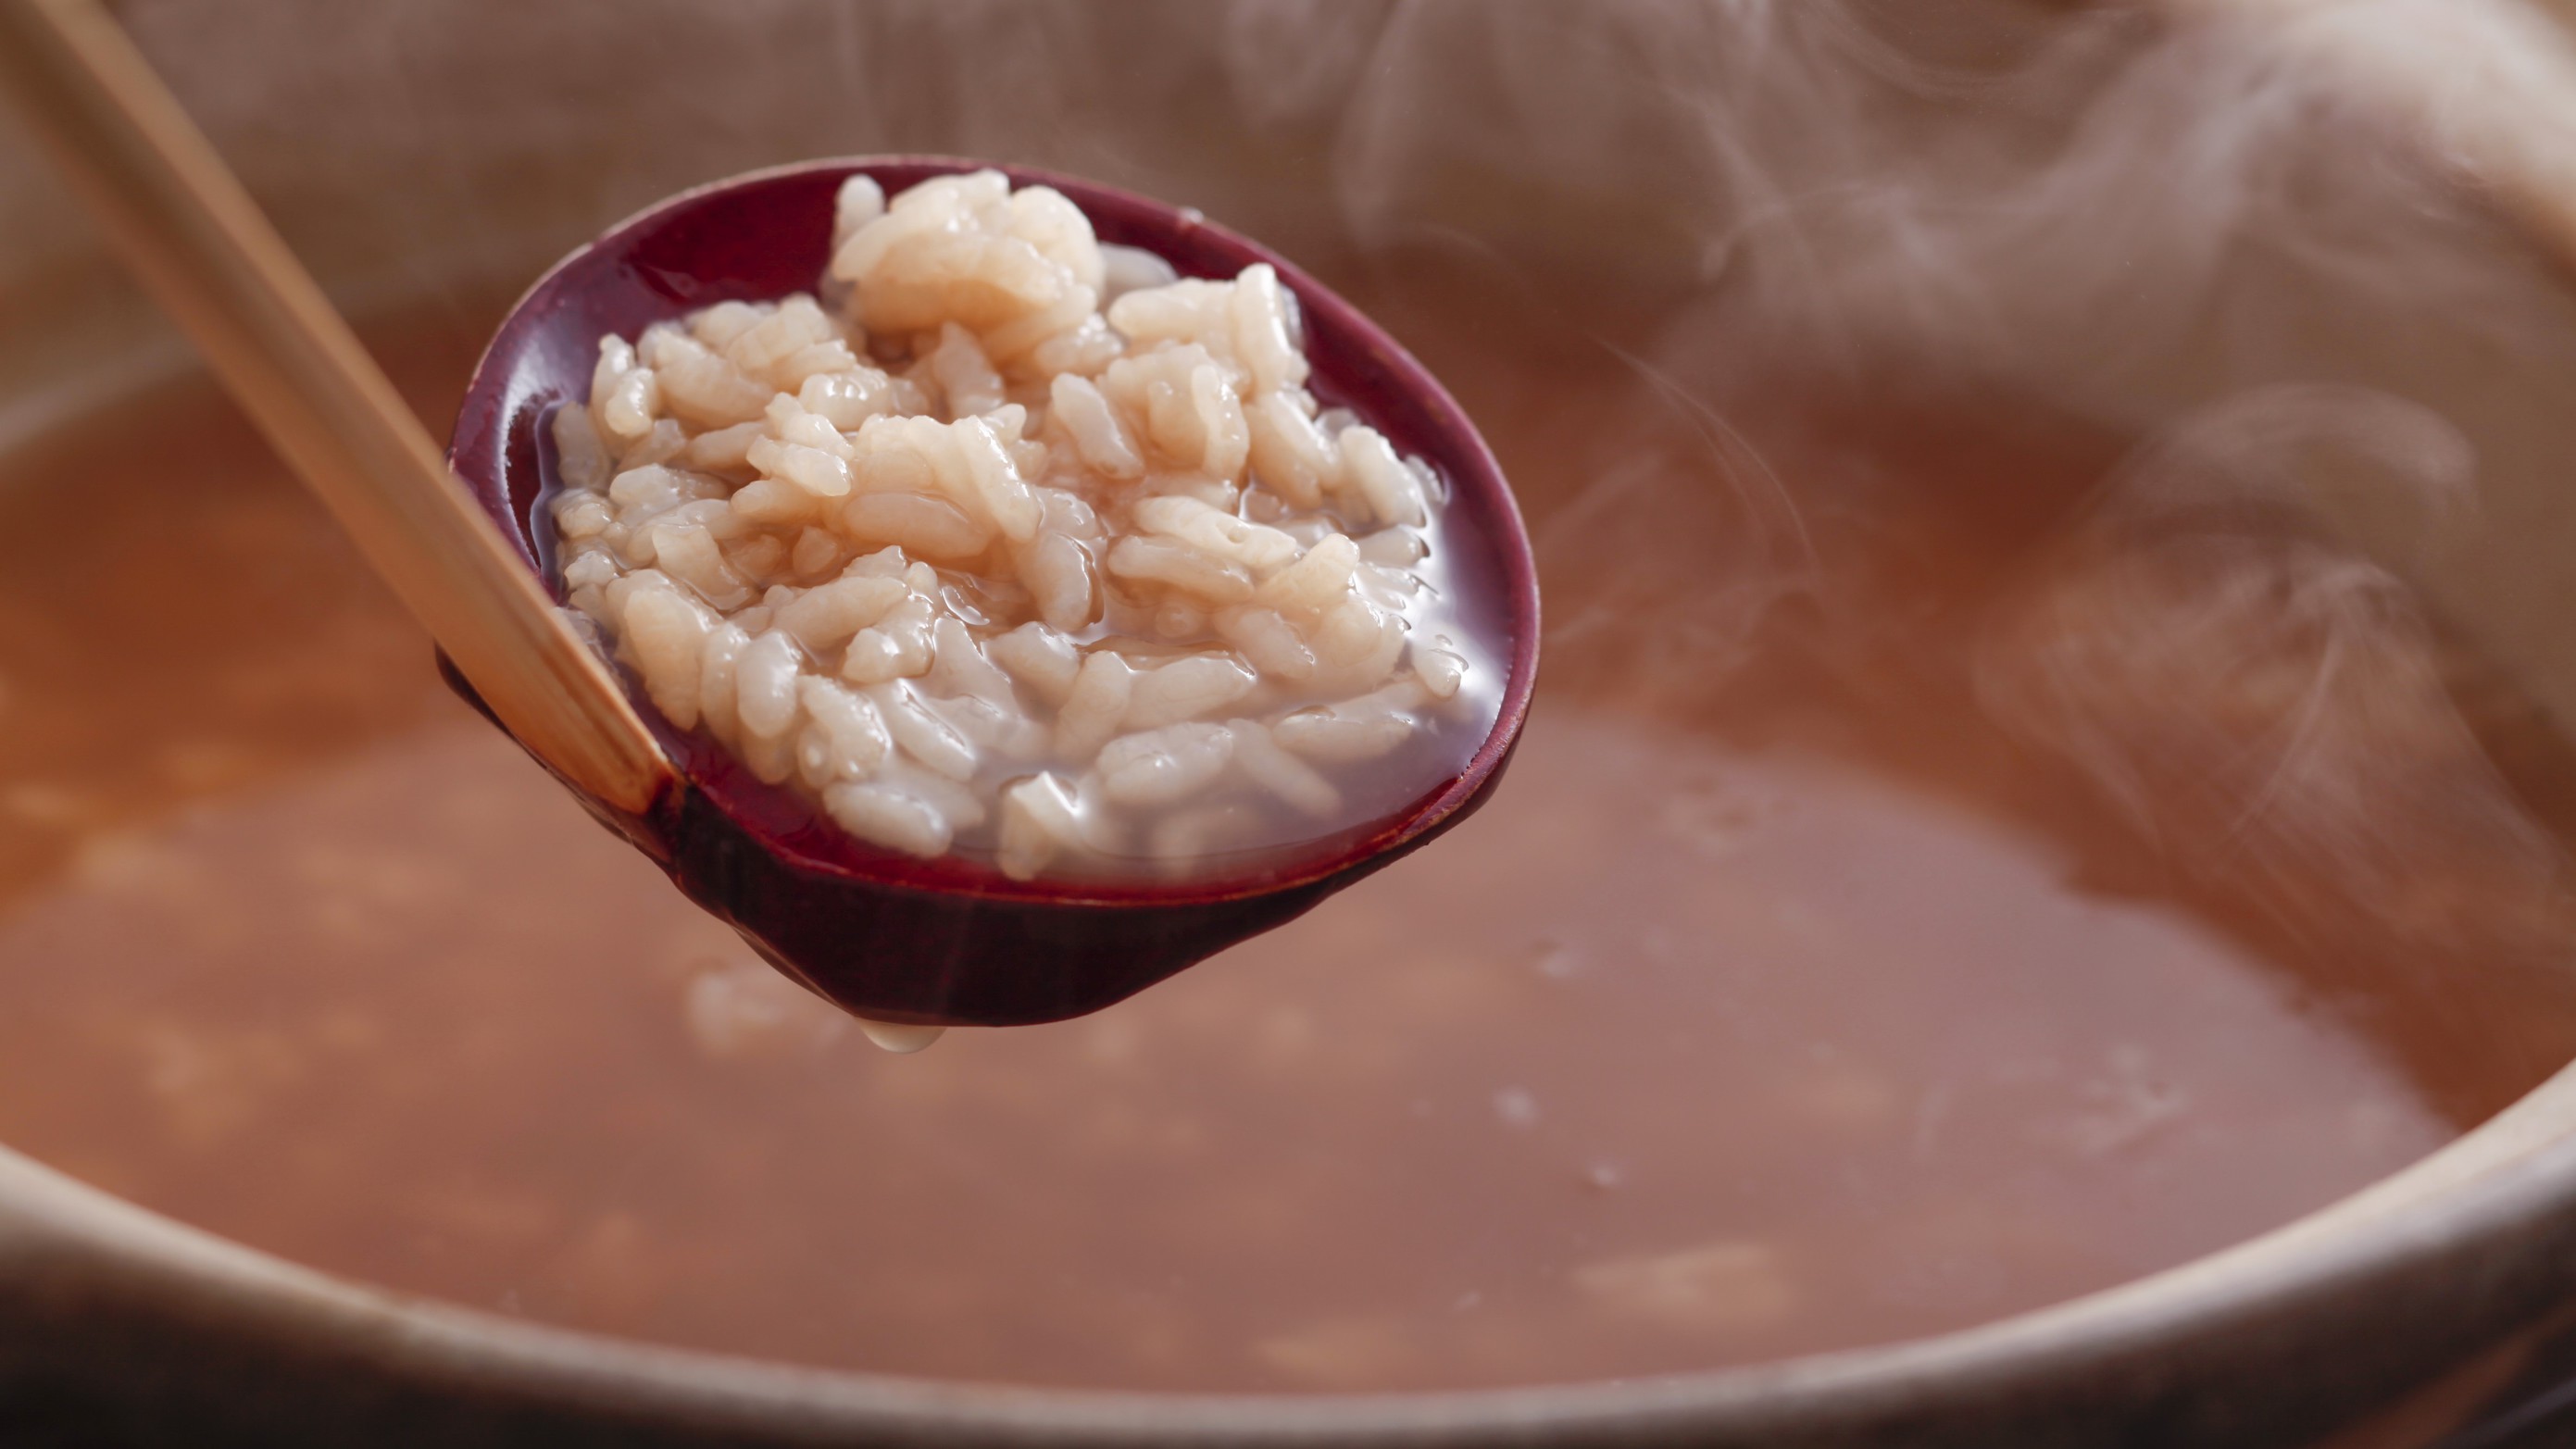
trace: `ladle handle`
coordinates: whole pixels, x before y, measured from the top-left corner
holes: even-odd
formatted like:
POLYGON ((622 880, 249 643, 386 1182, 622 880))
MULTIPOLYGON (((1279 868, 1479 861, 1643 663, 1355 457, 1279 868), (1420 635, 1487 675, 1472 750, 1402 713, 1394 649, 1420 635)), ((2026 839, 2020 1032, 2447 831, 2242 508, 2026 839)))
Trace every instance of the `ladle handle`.
POLYGON ((345 323, 111 16, 93 0, 0 0, 0 76, 56 159, 75 193, 159 302, 187 331, 228 388, 513 735, 589 795, 631 813, 643 813, 672 778, 672 767, 603 663, 587 648, 446 467, 438 449, 345 323))

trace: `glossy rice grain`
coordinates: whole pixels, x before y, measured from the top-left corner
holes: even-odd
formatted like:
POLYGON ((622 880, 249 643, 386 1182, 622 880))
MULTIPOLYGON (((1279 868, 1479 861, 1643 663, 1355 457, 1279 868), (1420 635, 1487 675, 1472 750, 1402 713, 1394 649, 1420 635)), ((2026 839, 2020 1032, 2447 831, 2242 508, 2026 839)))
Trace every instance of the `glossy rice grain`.
POLYGON ((1460 767, 1493 726, 1502 684, 1493 650, 1458 624, 1446 592, 1442 479, 1362 420, 1311 394, 1295 301, 1266 264, 1227 280, 1183 279, 1150 253, 1098 245, 1082 212, 1056 191, 984 173, 933 178, 889 200, 863 175, 839 192, 832 260, 817 292, 765 303, 725 302, 601 345, 588 405, 554 412, 555 520, 564 589, 672 724, 713 734, 765 781, 803 792, 851 836, 909 856, 972 855, 1012 876, 1209 873, 1396 813, 1460 767))

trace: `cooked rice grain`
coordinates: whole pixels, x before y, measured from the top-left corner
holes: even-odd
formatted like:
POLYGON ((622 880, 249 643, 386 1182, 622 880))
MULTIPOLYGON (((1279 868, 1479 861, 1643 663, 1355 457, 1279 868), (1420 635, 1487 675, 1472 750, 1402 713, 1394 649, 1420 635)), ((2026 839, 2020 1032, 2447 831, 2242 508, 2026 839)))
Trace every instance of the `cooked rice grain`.
POLYGON ((1367 424, 1312 397, 1294 298, 1266 265, 1227 281, 1178 278, 1158 256, 1097 243, 1083 214, 1059 193, 983 172, 933 179, 892 198, 858 176, 837 197, 832 261, 817 295, 721 303, 629 339, 602 338, 587 407, 560 408, 553 423, 559 489, 551 501, 568 597, 638 674, 656 710, 733 748, 760 778, 807 791, 839 826, 869 843, 919 856, 974 849, 1012 876, 1113 872, 1129 861, 1184 873, 1211 856, 1286 843, 1402 806, 1414 788, 1360 774, 1442 719, 1466 731, 1472 647, 1415 631, 1435 550, 1438 479, 1367 424))

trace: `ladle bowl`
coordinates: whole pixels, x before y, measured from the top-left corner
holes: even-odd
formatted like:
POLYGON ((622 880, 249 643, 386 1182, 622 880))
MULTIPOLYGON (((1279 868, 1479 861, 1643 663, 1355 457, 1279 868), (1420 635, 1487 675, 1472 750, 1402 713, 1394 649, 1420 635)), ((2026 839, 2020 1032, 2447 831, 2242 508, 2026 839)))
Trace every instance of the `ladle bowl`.
MULTIPOLYGON (((1325 404, 1348 406, 1445 478, 1450 494, 1445 521, 1462 622, 1508 663, 1498 716, 1486 737, 1457 774, 1389 814, 1234 874, 1172 881, 1015 881, 968 857, 918 859, 873 847, 844 833, 802 798, 759 780, 710 735, 673 728, 625 670, 620 678, 680 777, 640 815, 587 799, 592 811, 654 859, 692 900, 731 924, 769 960, 816 991, 868 1019, 925 1025, 1034 1023, 1092 1012, 1301 913, 1459 823, 1494 789, 1517 738, 1534 684, 1539 632, 1536 576, 1526 532, 1501 470, 1460 407, 1422 365, 1358 310, 1264 247, 1184 209, 1061 175, 1004 165, 1014 185, 1051 185, 1086 213, 1101 241, 1153 251, 1185 277, 1228 279, 1254 263, 1270 263, 1303 310, 1312 389, 1325 404)), ((863 171, 892 195, 933 176, 983 168, 984 162, 905 156, 821 161, 750 173, 686 192, 630 218, 555 266, 514 307, 475 369, 448 454, 450 466, 543 584, 561 599, 545 512, 552 409, 586 400, 599 341, 729 300, 769 300, 811 288, 827 264, 835 195, 845 178, 863 171)), ((472 701, 460 674, 445 677, 472 701)))

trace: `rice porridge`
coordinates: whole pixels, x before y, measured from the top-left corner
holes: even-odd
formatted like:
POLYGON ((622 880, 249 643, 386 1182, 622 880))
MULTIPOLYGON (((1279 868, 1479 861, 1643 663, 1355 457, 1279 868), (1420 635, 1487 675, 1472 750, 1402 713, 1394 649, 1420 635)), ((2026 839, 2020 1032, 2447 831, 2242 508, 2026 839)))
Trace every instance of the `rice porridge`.
MULTIPOLYGON (((955 1379, 1170 1391, 1361 1391, 1558 1382, 1743 1364, 1957 1328, 2167 1267, 2292 1218, 2421 1156, 2558 1068, 2576 1040, 2566 879, 2519 869, 2559 840, 2391 814, 2405 885, 2355 906, 2282 815, 2177 808, 2142 832, 2035 736, 2054 720, 2112 718, 2145 760, 2235 757, 2311 696, 2272 683, 2310 644, 2270 637, 2258 668, 2221 669, 2241 631, 2203 630, 2203 667, 2131 646, 2033 676, 2114 600, 2171 611, 2193 602, 2164 539, 2070 532, 2065 506, 2126 456, 2126 440, 2048 426, 2033 409, 1804 380, 1744 409, 1848 607, 1777 607, 1735 632, 1709 566, 1753 535, 1687 417, 1449 269, 1350 290, 1455 385, 1520 485, 1552 600, 1551 672, 1506 785, 1469 826, 1302 918, 1092 1018, 948 1036, 933 1052, 897 1058, 768 967, 438 686, 424 638, 208 382, 138 392, 0 457, 0 666, 12 743, 0 790, 0 1141, 158 1211, 335 1274, 536 1322, 795 1363, 955 1379), (2084 686, 2052 714, 1992 711, 2048 677, 2084 686), (89 527, 100 495, 150 501, 117 529, 89 527), (1605 478, 1624 507, 1582 506, 1605 478)), ((2371 790, 2476 761, 2425 717, 2473 676, 2452 666, 2429 696, 2344 641, 2306 737, 2346 746, 2366 730, 2371 790)), ((475 312, 371 336, 423 414, 448 413, 489 324, 475 312)), ((2509 694, 2460 701, 2518 781, 2571 771, 2509 694)))
POLYGON ((1310 393, 1295 297, 1266 264, 1224 282, 1181 278, 1150 252, 1098 244, 1084 215, 1059 192, 985 172, 927 180, 889 200, 863 175, 840 191, 832 261, 818 291, 770 303, 725 302, 602 344, 589 404, 553 414, 557 488, 551 502, 569 604, 609 639, 672 724, 707 730, 765 781, 801 789, 850 834, 893 851, 989 857, 1008 876, 1197 873, 1393 814, 1455 772, 1491 729, 1501 698, 1497 661, 1450 613, 1441 575, 1443 480, 1364 421, 1310 393))

